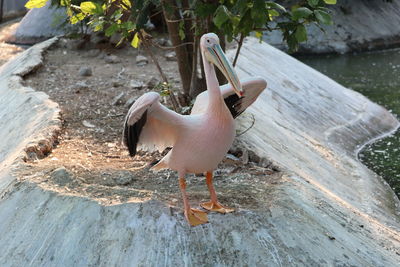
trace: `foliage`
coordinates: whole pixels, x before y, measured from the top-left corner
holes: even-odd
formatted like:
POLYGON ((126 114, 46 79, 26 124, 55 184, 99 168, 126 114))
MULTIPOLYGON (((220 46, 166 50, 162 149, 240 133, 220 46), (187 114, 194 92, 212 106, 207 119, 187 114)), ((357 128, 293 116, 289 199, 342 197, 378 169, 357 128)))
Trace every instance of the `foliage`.
MULTIPOLYGON (((171 39, 177 53, 179 69, 185 94, 189 93, 189 87, 193 87, 193 70, 196 70, 199 37, 206 32, 215 32, 225 40, 239 42, 238 53, 244 38, 253 33, 261 40, 264 33, 279 29, 283 34, 283 38, 287 43, 291 52, 296 51, 300 42, 307 41, 307 31, 305 25, 311 23, 331 25, 332 20, 326 5, 336 4, 336 0, 299 0, 283 1, 247 0, 92 0, 88 1, 70 0, 50 0, 53 2, 65 7, 71 24, 84 21, 95 31, 102 31, 108 37, 118 32, 121 36, 120 42, 128 40, 135 49, 142 43, 149 44, 146 40, 145 25, 152 12, 163 13, 171 39)), ((49 0, 31 0, 25 5, 30 8, 41 7, 49 0)))

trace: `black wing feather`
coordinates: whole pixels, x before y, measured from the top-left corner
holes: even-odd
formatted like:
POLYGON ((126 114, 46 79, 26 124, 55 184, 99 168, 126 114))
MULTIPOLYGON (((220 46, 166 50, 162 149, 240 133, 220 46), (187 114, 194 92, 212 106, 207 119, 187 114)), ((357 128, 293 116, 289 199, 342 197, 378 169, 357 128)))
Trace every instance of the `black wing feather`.
POLYGON ((234 94, 231 95, 225 98, 224 99, 226 105, 229 109, 233 117, 234 118, 238 117, 244 110, 241 110, 242 101, 243 97, 239 97, 238 95, 234 94))
POLYGON ((137 151, 137 146, 142 129, 145 124, 147 120, 147 109, 136 123, 132 125, 128 125, 128 120, 126 120, 124 127, 125 127, 124 134, 125 143, 127 146, 131 157, 135 156, 137 151))

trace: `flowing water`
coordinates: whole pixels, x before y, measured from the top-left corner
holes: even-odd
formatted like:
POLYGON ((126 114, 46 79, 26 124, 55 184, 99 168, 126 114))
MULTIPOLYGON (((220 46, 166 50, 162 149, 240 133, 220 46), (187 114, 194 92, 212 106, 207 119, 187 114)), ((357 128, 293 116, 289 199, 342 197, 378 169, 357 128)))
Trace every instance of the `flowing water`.
MULTIPOLYGON (((394 49, 392 50, 378 51, 365 53, 344 55, 331 55, 299 57, 299 60, 323 73, 345 86, 361 93, 373 101, 385 107, 400 119, 400 49, 394 49)), ((397 132, 372 144, 367 145, 359 154, 360 160, 371 169, 384 178, 393 189, 400 199, 400 129, 397 132)))

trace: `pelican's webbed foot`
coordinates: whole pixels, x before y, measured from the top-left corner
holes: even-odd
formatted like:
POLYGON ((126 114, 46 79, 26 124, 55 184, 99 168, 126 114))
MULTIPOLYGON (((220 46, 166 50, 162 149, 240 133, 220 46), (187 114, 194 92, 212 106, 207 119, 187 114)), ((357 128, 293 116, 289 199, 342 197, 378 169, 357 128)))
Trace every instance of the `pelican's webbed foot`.
POLYGON ((232 209, 225 207, 217 201, 218 202, 208 201, 210 202, 201 203, 200 206, 205 209, 210 211, 214 211, 225 214, 225 213, 229 213, 234 211, 234 209, 232 209))
POLYGON ((185 211, 185 216, 187 220, 191 226, 196 226, 202 224, 208 223, 208 220, 207 213, 197 209, 191 208, 187 211, 185 211))

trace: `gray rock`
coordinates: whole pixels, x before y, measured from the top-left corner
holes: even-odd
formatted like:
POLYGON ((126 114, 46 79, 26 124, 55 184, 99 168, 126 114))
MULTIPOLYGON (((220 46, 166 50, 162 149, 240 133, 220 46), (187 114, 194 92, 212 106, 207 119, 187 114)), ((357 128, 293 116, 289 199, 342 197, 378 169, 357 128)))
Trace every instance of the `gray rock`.
POLYGON ((110 64, 114 64, 122 62, 121 61, 121 60, 118 56, 114 55, 106 55, 104 58, 105 62, 110 64))
POLYGON ((115 179, 115 183, 118 185, 123 185, 121 186, 127 185, 131 183, 137 179, 133 174, 127 171, 123 172, 120 172, 115 179))
POLYGON ((80 93, 80 91, 89 89, 89 88, 88 84, 84 81, 78 81, 73 87, 73 88, 75 91, 79 91, 80 93))
POLYGON ((92 68, 87 66, 83 66, 81 67, 80 67, 78 72, 80 76, 92 76, 92 68))
POLYGON ((126 93, 122 92, 115 97, 114 98, 111 103, 111 105, 121 105, 123 100, 123 97, 126 95, 124 94, 126 93))
POLYGON ((165 54, 165 57, 167 61, 175 61, 177 60, 176 55, 176 53, 174 52, 169 52, 165 54))
POLYGON ((136 64, 139 66, 147 65, 148 64, 148 60, 147 57, 141 55, 137 55, 136 60, 136 64))
POLYGON ((68 172, 64 166, 63 166, 56 169, 51 173, 50 177, 53 182, 58 185, 63 186, 67 185, 68 183, 72 182, 72 177, 70 173, 68 172))
POLYGON ((139 90, 143 88, 144 84, 142 81, 135 80, 131 80, 129 84, 129 86, 133 89, 137 89, 139 90))
POLYGON ((146 83, 146 87, 150 89, 152 89, 157 85, 161 82, 160 81, 159 79, 155 77, 151 77, 146 83))

